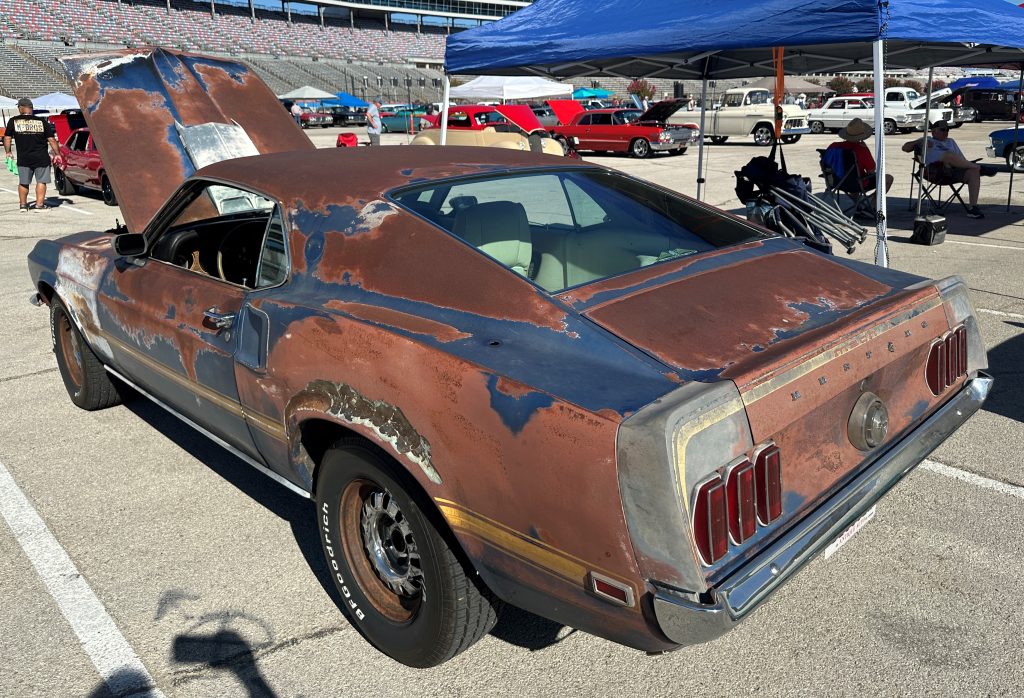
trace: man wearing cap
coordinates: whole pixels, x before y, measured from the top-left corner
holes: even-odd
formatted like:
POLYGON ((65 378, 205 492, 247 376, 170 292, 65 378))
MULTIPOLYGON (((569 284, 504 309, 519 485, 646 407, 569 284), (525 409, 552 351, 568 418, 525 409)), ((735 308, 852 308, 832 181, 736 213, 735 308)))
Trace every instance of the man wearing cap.
MULTIPOLYGON (((854 153, 859 172, 866 175, 862 180, 861 186, 866 192, 876 188, 877 184, 875 174, 877 166, 870 149, 866 146, 865 141, 874 134, 874 129, 859 117, 853 119, 848 125, 840 130, 838 135, 842 140, 830 144, 829 149, 847 150, 854 153)), ((888 192, 894 181, 893 175, 886 174, 885 181, 885 191, 888 192)), ((875 205, 875 198, 872 196, 872 205, 875 205)))
POLYGON ((18 102, 19 114, 8 121, 4 135, 4 148, 8 159, 12 158, 12 137, 17 149, 17 167, 19 178, 19 200, 21 213, 30 209, 27 202, 30 183, 36 179, 34 210, 39 211, 47 208, 45 202, 46 184, 50 182, 51 160, 47 153, 47 145, 51 147, 54 158, 60 158, 60 151, 52 124, 45 119, 34 115, 32 101, 22 97, 18 102))
POLYGON ((379 110, 382 103, 382 98, 379 96, 373 98, 372 103, 367 111, 367 132, 369 137, 370 145, 380 145, 381 123, 381 119, 379 110))
MULTIPOLYGON (((969 194, 969 205, 965 214, 971 218, 983 219, 984 215, 977 205, 980 188, 980 176, 994 176, 996 171, 991 167, 967 160, 955 141, 948 137, 949 125, 944 119, 933 122, 927 148, 926 165, 930 171, 936 168, 941 168, 945 177, 954 182, 966 182, 969 194)), ((903 144, 902 148, 904 152, 920 152, 924 139, 923 137, 903 144)), ((929 174, 929 179, 934 177, 929 174)))

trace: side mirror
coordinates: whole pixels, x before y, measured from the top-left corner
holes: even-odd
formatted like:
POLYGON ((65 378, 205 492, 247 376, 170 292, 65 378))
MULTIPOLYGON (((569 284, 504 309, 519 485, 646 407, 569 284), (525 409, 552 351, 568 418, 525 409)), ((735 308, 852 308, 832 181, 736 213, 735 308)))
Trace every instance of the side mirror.
POLYGON ((123 233, 113 237, 113 247, 116 254, 120 257, 136 257, 146 253, 146 241, 144 235, 136 233, 123 233))

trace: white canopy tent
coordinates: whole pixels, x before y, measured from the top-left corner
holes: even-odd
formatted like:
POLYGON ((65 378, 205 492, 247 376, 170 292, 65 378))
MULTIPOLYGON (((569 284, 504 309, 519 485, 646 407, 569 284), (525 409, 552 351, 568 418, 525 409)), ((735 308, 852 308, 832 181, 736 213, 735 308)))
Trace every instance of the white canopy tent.
POLYGON ((336 100, 337 96, 335 94, 307 85, 284 94, 278 95, 278 99, 319 101, 326 100, 336 100))
POLYGON ((471 99, 492 98, 499 98, 503 100, 530 99, 542 97, 564 96, 571 97, 573 90, 573 86, 534 76, 480 76, 464 84, 450 89, 449 94, 451 98, 471 99))
POLYGON ((43 109, 53 111, 64 109, 76 109, 80 108, 79 102, 74 96, 59 92, 52 92, 32 99, 34 109, 43 109))
POLYGON ((0 97, 0 109, 9 109, 16 108, 17 104, 17 100, 1 96, 0 97))

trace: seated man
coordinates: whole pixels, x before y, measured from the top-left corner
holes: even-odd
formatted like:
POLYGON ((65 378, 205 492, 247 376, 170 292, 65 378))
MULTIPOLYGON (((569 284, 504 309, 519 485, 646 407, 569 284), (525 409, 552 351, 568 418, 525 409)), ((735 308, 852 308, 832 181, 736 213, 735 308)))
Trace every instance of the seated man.
MULTIPOLYGON (((861 186, 865 192, 877 188, 876 175, 876 164, 871 152, 864 142, 874 133, 873 128, 857 116, 844 128, 840 129, 838 136, 843 140, 832 143, 828 148, 852 151, 855 155, 858 168, 861 173, 865 175, 861 182, 861 186)), ((893 175, 886 174, 885 181, 885 191, 888 192, 894 181, 893 175)), ((871 198, 872 207, 876 207, 876 200, 874 194, 871 198)))
MULTIPOLYGON (((932 124, 931 135, 928 140, 926 165, 930 172, 933 168, 941 167, 944 175, 950 182, 963 182, 967 184, 969 195, 968 217, 981 219, 985 216, 977 205, 980 188, 980 176, 994 176, 995 169, 966 159, 954 140, 948 137, 949 125, 945 120, 938 120, 932 124)), ((902 148, 904 152, 920 152, 924 139, 923 137, 903 144, 902 148)))

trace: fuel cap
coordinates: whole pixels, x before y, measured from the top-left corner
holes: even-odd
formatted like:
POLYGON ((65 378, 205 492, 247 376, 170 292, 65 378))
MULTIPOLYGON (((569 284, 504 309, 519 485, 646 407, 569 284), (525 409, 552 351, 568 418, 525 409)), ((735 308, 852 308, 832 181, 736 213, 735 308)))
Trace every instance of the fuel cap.
POLYGON ((883 442, 887 433, 889 420, 887 408, 878 396, 870 392, 865 392, 860 397, 854 407, 849 420, 848 431, 851 443, 858 449, 864 451, 871 450, 883 442))

